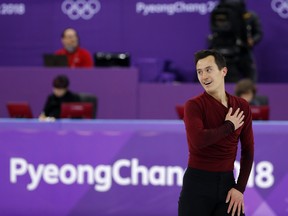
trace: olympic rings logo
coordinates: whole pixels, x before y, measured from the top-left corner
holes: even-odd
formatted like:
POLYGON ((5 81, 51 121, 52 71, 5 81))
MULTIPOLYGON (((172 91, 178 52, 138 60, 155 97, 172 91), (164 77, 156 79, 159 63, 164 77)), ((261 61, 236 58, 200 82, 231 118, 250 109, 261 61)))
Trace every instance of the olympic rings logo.
POLYGON ((70 19, 75 20, 79 19, 80 18, 87 20, 91 19, 94 15, 100 11, 101 7, 101 5, 99 1, 97 0, 66 0, 62 3, 61 8, 64 14, 66 14, 70 19))
POLYGON ((272 0, 271 5, 272 9, 279 14, 279 16, 285 19, 288 18, 288 0, 272 0))

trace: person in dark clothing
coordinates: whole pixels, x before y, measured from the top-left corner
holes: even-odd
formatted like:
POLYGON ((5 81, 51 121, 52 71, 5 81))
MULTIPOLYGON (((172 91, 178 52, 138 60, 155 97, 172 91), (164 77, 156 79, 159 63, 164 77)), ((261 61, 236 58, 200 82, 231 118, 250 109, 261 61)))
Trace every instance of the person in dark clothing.
POLYGON ((245 190, 253 162, 254 154, 254 140, 252 126, 252 115, 248 102, 241 98, 228 94, 225 90, 225 83, 224 79, 228 71, 226 65, 225 59, 219 52, 211 50, 204 50, 195 54, 195 62, 198 79, 205 91, 204 93, 187 101, 184 107, 184 120, 188 144, 189 156, 188 165, 183 178, 183 185, 178 204, 178 216, 207 216, 244 215, 244 203, 243 194, 245 190), (236 184, 233 173, 234 165, 237 152, 239 138, 241 142, 241 153, 240 172, 236 184))
POLYGON ((67 76, 63 75, 59 75, 53 79, 53 93, 49 95, 46 101, 43 111, 39 117, 39 119, 54 118, 58 119, 60 116, 61 108, 61 104, 64 102, 78 102, 80 101, 80 97, 76 94, 72 92, 68 89, 69 85, 69 80, 67 76))
POLYGON ((227 65, 229 69, 229 72, 225 78, 226 82, 237 82, 243 78, 248 78, 257 83, 257 73, 255 61, 253 54, 253 49, 256 44, 259 43, 263 35, 262 29, 259 18, 256 13, 246 9, 246 5, 244 0, 220 0, 219 4, 214 9, 211 14, 211 24, 210 22, 211 33, 208 38, 209 40, 209 48, 219 51, 226 59, 227 65))
POLYGON ((255 84, 252 80, 248 79, 243 79, 236 83, 234 92, 236 96, 240 97, 246 100, 250 105, 255 106, 267 105, 269 104, 269 100, 267 96, 259 95, 257 93, 257 89, 255 84))

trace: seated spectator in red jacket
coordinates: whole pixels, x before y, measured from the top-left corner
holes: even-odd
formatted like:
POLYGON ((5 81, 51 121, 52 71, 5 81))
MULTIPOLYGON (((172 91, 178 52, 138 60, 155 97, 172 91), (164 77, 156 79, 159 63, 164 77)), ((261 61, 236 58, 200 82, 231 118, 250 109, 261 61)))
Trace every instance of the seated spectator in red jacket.
POLYGON ((78 67, 93 67, 93 60, 91 55, 88 50, 84 49, 79 46, 79 38, 78 34, 76 30, 72 28, 68 28, 63 31, 63 32, 61 36, 63 47, 62 49, 56 51, 57 56, 58 55, 66 55, 68 60, 68 63, 69 67, 73 68, 78 67))

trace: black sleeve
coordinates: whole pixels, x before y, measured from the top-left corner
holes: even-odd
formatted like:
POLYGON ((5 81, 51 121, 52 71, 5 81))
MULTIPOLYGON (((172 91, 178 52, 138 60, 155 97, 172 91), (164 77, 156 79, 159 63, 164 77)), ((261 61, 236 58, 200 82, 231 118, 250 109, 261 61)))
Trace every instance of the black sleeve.
POLYGON ((256 13, 251 12, 251 20, 252 34, 253 40, 255 44, 259 42, 262 38, 263 35, 262 28, 259 17, 255 14, 256 13))
POLYGON ((79 95, 75 93, 71 93, 71 102, 80 102, 81 100, 79 95))
POLYGON ((50 114, 53 101, 53 99, 51 95, 49 95, 46 100, 43 112, 44 112, 45 116, 49 116, 49 114, 50 114))

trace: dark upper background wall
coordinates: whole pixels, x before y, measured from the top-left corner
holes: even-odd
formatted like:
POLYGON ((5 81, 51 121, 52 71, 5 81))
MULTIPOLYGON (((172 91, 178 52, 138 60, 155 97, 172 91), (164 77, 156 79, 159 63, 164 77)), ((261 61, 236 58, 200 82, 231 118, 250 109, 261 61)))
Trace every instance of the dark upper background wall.
MULTIPOLYGON (((61 6, 71 7, 66 1, 12 0, 0 1, 0 24, 1 28, 0 41, 0 66, 42 66, 42 53, 52 52, 61 47, 60 36, 63 29, 67 27, 73 27, 78 30, 81 38, 81 45, 94 53, 98 51, 126 51, 131 53, 133 62, 142 57, 153 57, 161 60, 170 59, 177 68, 181 69, 181 74, 187 82, 194 80, 195 75, 193 69, 193 53, 200 49, 206 48, 206 38, 209 32, 209 13, 217 1, 199 0, 187 0, 183 1, 169 0, 92 0, 88 2, 98 2, 101 6, 100 10, 88 20, 81 17, 75 20, 71 19, 61 10, 61 6), (178 2, 178 9, 185 4, 190 12, 177 13, 170 15, 164 12, 144 15, 140 2, 147 5, 156 3, 171 4, 178 2)), ((278 10, 272 7, 274 0, 253 1, 247 0, 248 9, 255 11, 260 17, 264 33, 264 39, 256 46, 254 51, 259 73, 259 82, 288 82, 287 70, 285 64, 288 54, 288 21, 287 8, 283 2, 282 11, 278 3, 278 10)), ((79 8, 73 12, 80 13, 79 8)))

